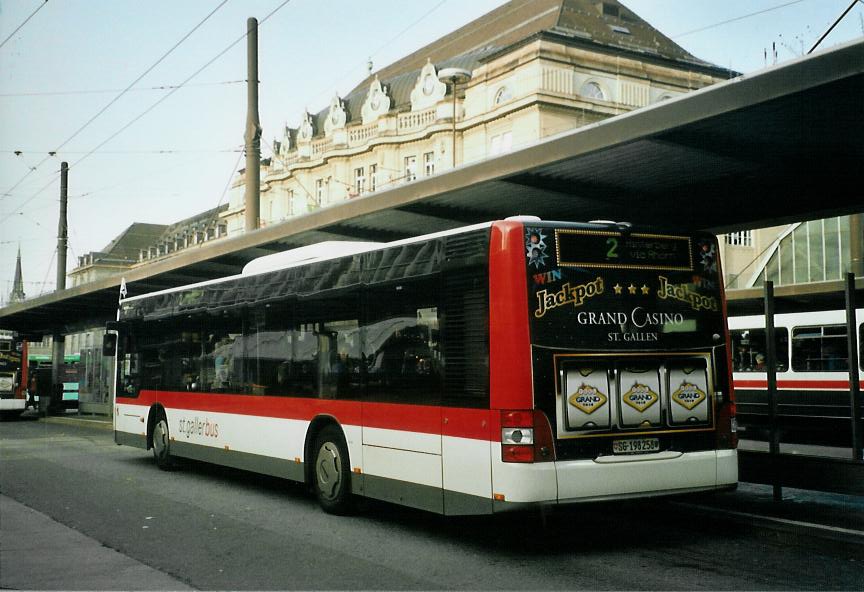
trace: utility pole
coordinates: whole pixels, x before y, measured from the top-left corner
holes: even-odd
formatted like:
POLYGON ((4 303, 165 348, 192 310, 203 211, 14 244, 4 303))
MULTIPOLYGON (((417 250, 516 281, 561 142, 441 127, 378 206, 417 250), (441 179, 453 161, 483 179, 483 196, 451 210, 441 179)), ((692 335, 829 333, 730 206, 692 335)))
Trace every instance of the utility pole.
POLYGON ((260 206, 260 146, 261 130, 258 112, 258 50, 257 36, 258 24, 257 19, 250 17, 247 21, 247 114, 245 136, 246 167, 245 200, 245 231, 249 232, 259 228, 260 206))
MULTIPOLYGON (((63 388, 63 377, 65 346, 63 335, 59 326, 54 328, 52 339, 52 390, 48 397, 44 397, 45 393, 40 393, 40 411, 47 413, 62 406, 63 388)), ((58 226, 57 250, 56 291, 65 290, 67 248, 68 240, 67 212, 68 196, 68 163, 64 161, 61 165, 60 212, 58 226)))
POLYGON ((472 73, 466 69, 452 67, 454 68, 445 68, 438 72, 438 76, 439 80, 445 83, 449 82, 452 88, 452 106, 453 110, 452 115, 452 168, 456 168, 456 141, 457 101, 457 85, 467 83, 472 78, 472 73))
POLYGON ((849 245, 850 253, 850 271, 856 277, 864 277, 864 214, 860 213, 850 215, 850 241, 849 245))

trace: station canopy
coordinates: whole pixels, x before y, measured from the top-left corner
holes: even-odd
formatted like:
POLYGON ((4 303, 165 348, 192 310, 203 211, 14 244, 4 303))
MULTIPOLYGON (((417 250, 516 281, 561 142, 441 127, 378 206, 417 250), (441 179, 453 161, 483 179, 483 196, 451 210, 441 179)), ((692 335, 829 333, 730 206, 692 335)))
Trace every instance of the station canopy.
MULTIPOLYGON (((864 158, 864 41, 858 41, 716 85, 550 138, 513 152, 362 197, 239 236, 216 241, 124 272, 129 296, 239 273, 245 263, 259 256, 327 240, 367 240, 384 242, 515 215, 535 215, 547 220, 586 221, 604 219, 683 230, 694 229, 728 232, 864 211, 861 169, 864 158)), ((0 308, 0 327, 35 336, 55 331, 72 332, 115 317, 121 279, 118 275, 0 308)))

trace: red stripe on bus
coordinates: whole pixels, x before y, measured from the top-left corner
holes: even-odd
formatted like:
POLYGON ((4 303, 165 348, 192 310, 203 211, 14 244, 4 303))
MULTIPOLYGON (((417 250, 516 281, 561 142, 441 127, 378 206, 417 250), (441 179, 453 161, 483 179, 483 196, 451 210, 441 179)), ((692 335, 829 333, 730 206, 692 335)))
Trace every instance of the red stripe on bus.
POLYGON ((147 407, 157 403, 167 408, 181 410, 307 421, 321 415, 331 416, 342 424, 420 433, 435 434, 481 440, 494 440, 494 434, 500 436, 500 427, 496 432, 493 420, 498 411, 430 406, 331 400, 323 399, 187 392, 142 390, 137 398, 117 397, 117 403, 147 407))
POLYGON ((117 398, 117 404, 148 406, 158 403, 167 408, 274 418, 283 419, 310 420, 318 415, 331 415, 341 423, 360 425, 361 420, 360 405, 359 401, 343 401, 309 398, 263 396, 216 393, 203 393, 180 391, 164 391, 142 390, 137 398, 117 398))
MULTIPOLYGON (((817 389, 848 390, 850 385, 849 380, 814 380, 803 379, 801 380, 777 380, 777 386, 781 389, 817 389)), ((752 388, 761 389, 767 389, 767 380, 755 379, 739 379, 734 381, 734 387, 740 389, 752 388)), ((861 381, 861 388, 864 388, 864 381, 861 381)))

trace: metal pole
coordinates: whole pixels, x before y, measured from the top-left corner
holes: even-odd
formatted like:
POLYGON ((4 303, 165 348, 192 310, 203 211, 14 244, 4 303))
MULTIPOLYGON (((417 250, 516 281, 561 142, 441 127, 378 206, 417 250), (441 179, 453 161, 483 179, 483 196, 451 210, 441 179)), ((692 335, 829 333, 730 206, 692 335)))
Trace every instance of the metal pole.
POLYGON ((852 455, 854 460, 862 460, 862 430, 858 348, 856 329, 855 274, 850 272, 846 276, 845 295, 846 303, 847 337, 850 390, 850 411, 852 446, 852 455))
MULTIPOLYGON (((772 464, 775 469, 778 465, 777 458, 779 454, 779 433, 777 423, 778 408, 777 395, 775 335, 774 314, 775 307, 774 298, 773 281, 765 281, 764 292, 764 301, 766 328, 766 359, 767 391, 769 410, 769 434, 770 438, 769 451, 772 458, 772 464)), ((782 501, 782 488, 775 473, 773 477, 773 500, 782 501)))
POLYGON ((257 34, 258 24, 257 19, 249 17, 247 21, 247 114, 245 136, 246 167, 245 202, 245 231, 249 232, 258 228, 260 215, 260 146, 261 130, 258 112, 258 61, 257 34))
MULTIPOLYGON (((65 290, 68 233, 67 216, 68 194, 68 162, 61 162, 60 210, 58 226, 57 251, 56 291, 65 290)), ((44 393, 40 393, 40 411, 47 413, 59 407, 62 401, 63 385, 63 374, 65 349, 64 336, 57 326, 52 334, 52 389, 46 398, 44 393)))
POLYGON ((452 80, 453 106, 452 136, 452 166, 455 170, 456 164, 456 107, 456 89, 457 81, 455 75, 452 80))
POLYGON ((68 190, 68 162, 61 162, 61 180, 60 211, 58 227, 57 250, 56 289, 57 291, 65 289, 68 233, 67 218, 68 190))

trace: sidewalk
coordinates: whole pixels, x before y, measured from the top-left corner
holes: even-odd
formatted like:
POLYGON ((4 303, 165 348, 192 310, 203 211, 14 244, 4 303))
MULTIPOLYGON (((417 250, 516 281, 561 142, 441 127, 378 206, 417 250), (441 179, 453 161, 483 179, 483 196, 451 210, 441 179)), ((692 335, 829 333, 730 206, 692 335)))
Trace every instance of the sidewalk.
POLYGON ((4 495, 0 495, 0 549, 0 589, 47 590, 188 590, 193 589, 179 580, 104 546, 99 542, 46 516, 4 495), (44 557, 51 557, 50 561, 44 561, 44 557))

